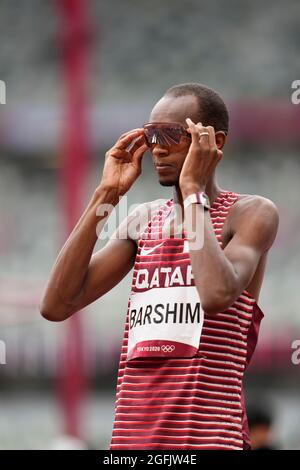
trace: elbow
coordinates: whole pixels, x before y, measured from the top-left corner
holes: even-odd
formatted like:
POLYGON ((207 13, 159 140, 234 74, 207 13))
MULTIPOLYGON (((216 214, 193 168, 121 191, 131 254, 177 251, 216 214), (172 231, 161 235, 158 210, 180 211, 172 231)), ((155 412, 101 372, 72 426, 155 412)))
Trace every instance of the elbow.
POLYGON ((210 302, 208 303, 202 304, 203 311, 207 314, 210 315, 214 315, 221 312, 222 310, 226 310, 225 309, 214 303, 210 302))
POLYGON ((39 305, 39 311, 42 317, 47 320, 51 322, 60 322, 65 320, 70 316, 70 312, 62 311, 61 307, 59 308, 49 308, 46 303, 42 301, 39 305))
POLYGON ((58 290, 52 291, 46 290, 41 299, 39 305, 39 311, 42 317, 47 320, 51 322, 60 322, 68 319, 71 315, 77 311, 75 307, 71 302, 67 303, 64 298, 63 300, 57 291, 58 290))
POLYGON ((222 312, 228 308, 234 303, 233 296, 228 293, 224 293, 217 295, 205 296, 201 301, 201 305, 204 312, 210 315, 213 315, 222 312))
POLYGON ((219 313, 225 310, 228 307, 223 305, 225 304, 216 302, 212 299, 213 300, 208 300, 203 303, 202 302, 202 307, 205 313, 212 315, 219 313))

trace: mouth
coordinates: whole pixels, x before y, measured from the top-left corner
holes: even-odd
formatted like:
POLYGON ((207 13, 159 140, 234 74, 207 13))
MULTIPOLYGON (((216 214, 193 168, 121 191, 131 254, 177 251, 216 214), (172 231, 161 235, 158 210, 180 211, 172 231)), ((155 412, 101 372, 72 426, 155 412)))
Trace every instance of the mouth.
POLYGON ((172 168, 173 166, 172 164, 166 163, 156 163, 155 166, 156 170, 159 172, 168 170, 172 168))

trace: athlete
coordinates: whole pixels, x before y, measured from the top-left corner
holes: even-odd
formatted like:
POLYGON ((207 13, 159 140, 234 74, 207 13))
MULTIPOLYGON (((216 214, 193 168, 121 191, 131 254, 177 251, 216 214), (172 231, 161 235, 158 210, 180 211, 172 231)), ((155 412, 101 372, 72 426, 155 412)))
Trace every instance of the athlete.
POLYGON ((250 448, 250 444, 243 395, 243 376, 254 350, 263 313, 257 304, 265 270, 267 255, 275 239, 279 220, 277 208, 271 200, 257 195, 240 194, 220 187, 216 178, 216 167, 222 158, 229 122, 227 107, 217 92, 203 85, 189 83, 172 86, 152 109, 148 124, 123 134, 106 154, 102 178, 87 207, 59 254, 51 273, 40 307, 42 316, 51 321, 64 320, 102 296, 116 285, 133 268, 132 288, 128 304, 119 368, 114 426, 110 449, 196 449, 237 450, 250 448), (112 209, 127 192, 141 173, 141 162, 146 150, 150 150, 160 185, 173 187, 173 198, 141 205, 122 222, 105 247, 93 254, 98 235, 112 209), (133 222, 137 230, 128 229, 133 222), (182 214, 181 224, 177 214, 182 214), (105 205, 106 211, 98 210, 105 205))

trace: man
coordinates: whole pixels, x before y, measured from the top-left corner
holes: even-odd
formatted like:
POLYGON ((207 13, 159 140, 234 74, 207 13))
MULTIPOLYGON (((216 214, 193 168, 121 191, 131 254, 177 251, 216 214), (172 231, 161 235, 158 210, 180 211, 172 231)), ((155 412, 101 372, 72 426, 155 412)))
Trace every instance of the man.
POLYGON ((153 108, 148 125, 125 133, 107 153, 102 178, 82 216, 61 251, 52 270, 41 306, 41 314, 49 320, 58 321, 65 319, 111 290, 134 266, 131 296, 129 301, 119 368, 115 419, 111 449, 249 449, 249 439, 243 401, 242 381, 244 372, 255 347, 260 321, 263 315, 257 303, 265 269, 267 254, 275 239, 278 223, 278 212, 273 202, 260 196, 242 195, 219 188, 214 170, 222 157, 228 129, 228 111, 221 97, 213 90, 205 86, 193 83, 172 86, 153 108), (140 174, 142 157, 147 149, 151 151, 160 184, 174 187, 173 199, 140 207, 122 223, 116 233, 103 249, 92 255, 100 225, 106 220, 107 214, 97 216, 96 211, 101 204, 116 205, 140 174), (137 236, 129 235, 128 225, 140 215, 137 236), (177 223, 176 213, 183 214, 183 226, 177 223))
POLYGON ((272 445, 273 421, 273 416, 271 412, 266 405, 261 403, 260 405, 251 406, 248 410, 248 417, 251 445, 252 450, 276 450, 276 446, 272 445))

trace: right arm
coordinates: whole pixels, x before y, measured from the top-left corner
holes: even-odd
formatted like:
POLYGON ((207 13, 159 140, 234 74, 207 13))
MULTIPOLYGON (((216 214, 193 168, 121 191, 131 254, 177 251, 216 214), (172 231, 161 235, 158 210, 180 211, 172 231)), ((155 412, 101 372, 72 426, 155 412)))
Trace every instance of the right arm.
POLYGON ((97 239, 97 228, 105 223, 107 215, 97 215, 97 208, 102 204, 109 204, 116 207, 120 197, 126 193, 141 172, 141 159, 147 148, 144 143, 143 130, 139 129, 125 133, 107 153, 101 183, 94 193, 88 205, 59 254, 52 269, 40 306, 40 311, 43 317, 51 321, 62 321, 102 296, 120 282, 133 266, 136 252, 136 243, 128 238, 115 238, 110 240, 105 247, 92 255, 97 239), (131 145, 130 152, 126 149, 131 145))

